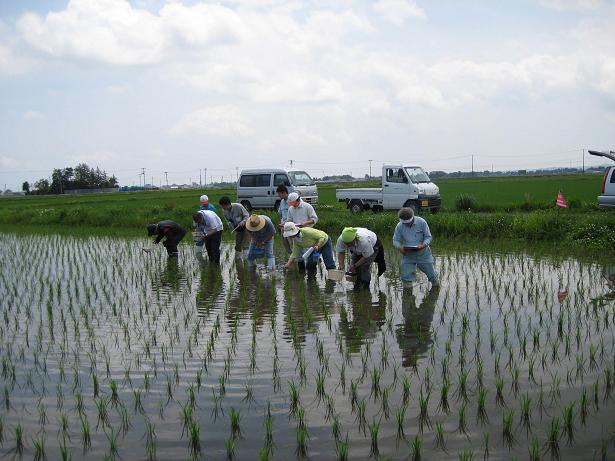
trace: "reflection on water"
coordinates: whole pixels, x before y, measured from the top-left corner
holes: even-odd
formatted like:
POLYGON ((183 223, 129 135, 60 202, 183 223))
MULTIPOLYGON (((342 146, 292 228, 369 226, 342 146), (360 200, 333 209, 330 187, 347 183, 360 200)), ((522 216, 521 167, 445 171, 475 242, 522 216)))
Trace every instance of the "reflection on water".
MULTIPOLYGON (((188 245, 181 246, 179 259, 168 259, 163 252, 143 254, 141 241, 4 235, 0 239, 0 255, 5 263, 0 269, 0 455, 16 455, 22 431, 24 458, 36 458, 43 437, 47 459, 61 459, 62 450, 72 452, 72 459, 260 459, 337 459, 348 442, 349 459, 365 459, 376 452, 388 459, 412 458, 411 440, 419 440, 423 459, 457 459, 464 450, 476 459, 485 457, 484 440, 488 440, 491 459, 526 458, 534 439, 540 441, 540 453, 550 455, 554 447, 543 444, 556 417, 561 427, 558 449, 562 459, 586 459, 598 454, 612 428, 615 330, 614 266, 562 257, 536 258, 523 254, 437 253, 442 288, 431 289, 423 277, 411 289, 398 282, 399 253, 387 252, 389 271, 384 277, 373 277, 370 291, 354 290, 349 282, 328 282, 321 267, 316 274, 253 271, 236 259, 231 245, 223 244, 221 268, 194 258, 188 245), (512 418, 513 439, 503 437, 505 418, 512 418)), ((281 247, 278 261, 285 260, 281 247)))

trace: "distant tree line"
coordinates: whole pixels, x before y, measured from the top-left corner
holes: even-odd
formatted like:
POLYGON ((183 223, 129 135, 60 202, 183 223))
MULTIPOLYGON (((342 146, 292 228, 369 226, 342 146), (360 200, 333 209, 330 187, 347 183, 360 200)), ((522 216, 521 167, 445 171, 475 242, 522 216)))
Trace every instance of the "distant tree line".
POLYGON ((73 168, 71 167, 60 169, 54 169, 51 176, 51 181, 46 178, 42 178, 35 182, 32 189, 28 182, 24 182, 22 186, 22 190, 27 193, 36 194, 63 194, 66 190, 77 189, 93 189, 118 187, 117 179, 114 175, 108 176, 106 172, 97 168, 91 168, 86 163, 82 163, 73 168))

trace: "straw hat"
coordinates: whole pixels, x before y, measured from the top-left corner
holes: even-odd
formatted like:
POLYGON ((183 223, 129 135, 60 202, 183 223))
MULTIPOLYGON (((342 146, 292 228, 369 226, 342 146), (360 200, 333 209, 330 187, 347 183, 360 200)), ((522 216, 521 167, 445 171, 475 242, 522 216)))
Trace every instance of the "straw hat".
POLYGON ((246 227, 248 231, 253 231, 251 232, 259 231, 265 227, 266 223, 266 221, 264 217, 260 215, 252 214, 246 223, 246 227))
POLYGON ((284 224, 283 233, 283 237, 288 238, 286 237, 291 237, 297 235, 300 231, 300 229, 295 223, 291 222, 287 222, 284 224))

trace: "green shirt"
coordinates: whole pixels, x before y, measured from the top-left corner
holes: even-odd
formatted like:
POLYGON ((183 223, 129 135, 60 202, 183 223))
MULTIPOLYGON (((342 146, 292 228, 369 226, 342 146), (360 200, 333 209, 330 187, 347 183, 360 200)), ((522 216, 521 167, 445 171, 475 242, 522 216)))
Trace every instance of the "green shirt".
POLYGON ((323 231, 308 227, 306 227, 301 229, 297 237, 292 238, 293 245, 292 258, 297 259, 301 256, 303 248, 313 247, 317 242, 320 249, 325 245, 329 238, 329 236, 323 231))

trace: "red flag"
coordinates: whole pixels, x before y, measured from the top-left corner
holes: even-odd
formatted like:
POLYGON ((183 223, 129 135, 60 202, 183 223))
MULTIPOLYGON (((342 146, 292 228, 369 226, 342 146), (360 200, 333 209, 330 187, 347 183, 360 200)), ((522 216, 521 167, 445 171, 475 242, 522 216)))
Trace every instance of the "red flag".
POLYGON ((564 208, 568 208, 568 204, 562 192, 560 191, 559 190, 556 201, 556 206, 559 207, 564 208))

